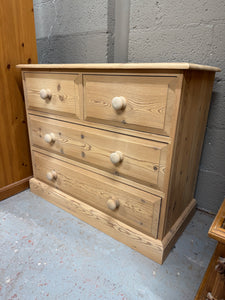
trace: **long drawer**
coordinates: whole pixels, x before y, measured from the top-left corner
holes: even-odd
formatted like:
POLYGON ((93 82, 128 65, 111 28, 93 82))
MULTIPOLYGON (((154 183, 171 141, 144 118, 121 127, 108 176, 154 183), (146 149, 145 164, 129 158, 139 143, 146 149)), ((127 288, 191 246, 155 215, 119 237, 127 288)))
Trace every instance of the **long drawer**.
POLYGON ((101 169, 111 173, 118 177, 121 176, 152 187, 163 190, 164 186, 164 177, 166 166, 166 159, 168 152, 168 144, 120 134, 79 125, 55 120, 48 119, 30 115, 30 122, 31 144, 61 155, 71 159, 74 159, 101 169))
POLYGON ((141 231, 148 234, 153 237, 157 238, 158 225, 159 219, 161 199, 160 197, 142 191, 86 170, 79 167, 33 151, 34 163, 34 174, 36 178, 53 186, 85 202, 115 218, 120 220, 125 223, 136 228, 141 231))
POLYGON ((179 82, 176 75, 164 76, 153 76, 97 75, 88 74, 83 76, 84 94, 84 119, 88 121, 103 123, 138 130, 159 133, 165 135, 170 135, 171 126, 173 119, 174 108, 178 99, 176 100, 175 91, 179 82))
POLYGON ((80 86, 80 76, 77 74, 55 73, 42 72, 40 73, 25 72, 24 74, 28 109, 31 109, 58 115, 66 116, 70 116, 76 118, 81 118, 79 84, 80 86))

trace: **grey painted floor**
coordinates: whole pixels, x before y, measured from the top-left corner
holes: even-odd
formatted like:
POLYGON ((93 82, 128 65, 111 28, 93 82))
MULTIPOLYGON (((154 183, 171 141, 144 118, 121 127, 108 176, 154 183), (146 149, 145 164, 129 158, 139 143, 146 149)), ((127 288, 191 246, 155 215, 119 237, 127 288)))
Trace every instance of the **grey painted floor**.
POLYGON ((206 236, 213 218, 205 213, 197 212, 163 265, 158 265, 147 258, 74 217, 33 194, 28 190, 17 195, 0 202, 0 299, 71 299, 75 300, 80 299, 144 299, 189 300, 193 299, 215 247, 216 242, 206 236))

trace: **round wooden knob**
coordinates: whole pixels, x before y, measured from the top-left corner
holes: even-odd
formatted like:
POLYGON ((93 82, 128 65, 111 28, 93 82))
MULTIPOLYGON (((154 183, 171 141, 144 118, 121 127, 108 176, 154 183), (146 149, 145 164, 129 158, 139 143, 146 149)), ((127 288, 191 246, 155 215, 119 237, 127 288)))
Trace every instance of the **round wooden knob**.
POLYGON ((41 89, 40 92, 40 97, 45 100, 47 99, 51 99, 52 95, 51 90, 49 89, 41 89))
POLYGON ((117 200, 109 199, 107 202, 107 206, 109 209, 114 211, 115 210, 119 207, 119 201, 117 200))
POLYGON ((57 175, 56 171, 52 170, 52 171, 47 172, 47 179, 51 181, 53 181, 57 179, 57 175))
POLYGON ((118 151, 117 151, 115 152, 114 152, 110 154, 110 159, 113 164, 117 164, 121 162, 123 160, 123 156, 122 152, 118 151))
POLYGON ((45 134, 44 139, 46 142, 50 144, 55 142, 56 139, 54 133, 49 133, 51 134, 45 134))
POLYGON ((208 292, 207 294, 207 298, 205 299, 211 300, 215 300, 215 299, 211 293, 212 292, 208 292))
POLYGON ((112 107, 117 111, 125 109, 126 105, 126 99, 122 96, 118 96, 120 97, 114 97, 112 100, 112 107))

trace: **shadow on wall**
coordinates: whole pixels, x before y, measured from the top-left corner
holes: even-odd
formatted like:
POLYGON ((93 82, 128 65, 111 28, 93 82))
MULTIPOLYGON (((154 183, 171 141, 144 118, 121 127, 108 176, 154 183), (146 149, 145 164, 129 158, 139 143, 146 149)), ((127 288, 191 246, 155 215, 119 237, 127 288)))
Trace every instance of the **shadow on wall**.
POLYGON ((225 122, 225 93, 221 97, 222 90, 220 93, 218 90, 224 88, 220 80, 214 83, 214 89, 219 92, 214 91, 212 95, 211 105, 209 114, 207 127, 199 170, 199 172, 195 195, 198 202, 198 207, 215 213, 220 207, 221 203, 225 196, 225 150, 225 136, 224 132, 225 122))

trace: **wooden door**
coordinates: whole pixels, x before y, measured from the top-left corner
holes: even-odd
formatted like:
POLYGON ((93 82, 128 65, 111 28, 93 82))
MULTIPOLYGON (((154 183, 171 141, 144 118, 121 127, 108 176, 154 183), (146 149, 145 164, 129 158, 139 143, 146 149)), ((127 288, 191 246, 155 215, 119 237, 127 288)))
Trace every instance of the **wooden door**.
POLYGON ((37 56, 34 21, 33 6, 32 0, 2 0, 0 7, 0 88, 1 92, 0 111, 0 178, 0 200, 24 189, 28 186, 28 180, 32 174, 32 170, 27 130, 23 93, 22 86, 21 73, 20 69, 16 69, 16 65, 20 63, 37 63, 37 56))

